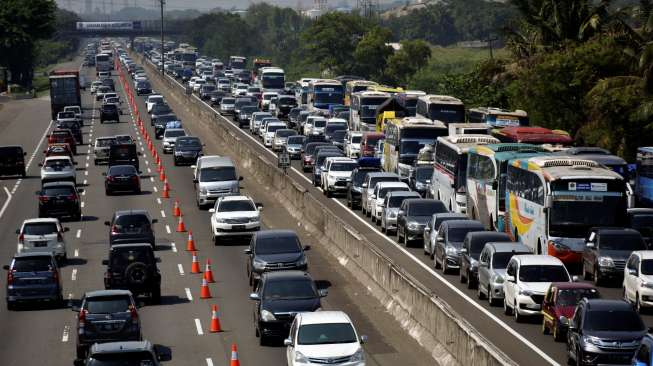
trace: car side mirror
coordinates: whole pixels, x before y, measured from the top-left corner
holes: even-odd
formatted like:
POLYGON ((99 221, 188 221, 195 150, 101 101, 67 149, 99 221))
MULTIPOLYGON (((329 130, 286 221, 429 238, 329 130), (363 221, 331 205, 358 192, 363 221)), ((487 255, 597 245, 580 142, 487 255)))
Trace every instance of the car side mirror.
POLYGON ((158 219, 152 219, 151 223, 153 224, 158 223, 158 219))
POLYGON ((254 292, 255 293, 250 293, 249 298, 250 300, 259 301, 260 299, 260 298, 259 294, 254 292))
POLYGON ((85 360, 81 359, 76 359, 73 361, 73 365, 76 366, 84 366, 85 362, 85 360))
POLYGON ((9 270, 10 269, 9 265, 3 265, 3 269, 5 270, 9 270))
POLYGON ((293 342, 292 342, 291 338, 287 338, 285 339, 284 340, 284 346, 293 346, 293 342))
POLYGON ((252 251, 249 247, 248 249, 244 249, 244 251, 243 252, 248 255, 251 255, 252 253, 252 251))
POLYGON ((492 190, 495 190, 495 192, 498 188, 498 183, 497 181, 493 181, 492 184, 492 190))
POLYGON ((138 157, 139 156, 142 156, 142 152, 137 152, 138 157))
POLYGON ((398 212, 398 216, 403 216, 405 215, 405 211, 403 210, 399 210, 398 212))
POLYGON ((592 242, 587 242, 586 244, 587 248, 595 248, 595 244, 592 242))
POLYGON ((70 230, 70 228, 68 227, 64 227, 63 230, 65 232, 69 232, 70 230))
POLYGON ((155 262, 157 263, 161 263, 162 261, 160 257, 155 257, 155 262))
POLYGON ((363 344, 367 343, 368 339, 368 336, 366 335, 361 335, 360 338, 360 343, 363 344))
POLYGON ((16 229, 15 233, 18 234, 20 234, 20 229, 16 229))
POLYGON ((102 176, 107 176, 107 174, 108 173, 104 172, 103 171, 102 176))
POLYGON ((43 167, 43 163, 38 163, 39 168, 40 167, 43 167))
POLYGON ((215 208, 211 208, 207 211, 210 213, 215 213, 215 211, 216 213, 215 208))
POLYGON ((78 193, 83 193, 84 191, 84 189, 80 189, 82 188, 78 189, 77 188, 78 193))
POLYGON ((71 309, 71 311, 76 312, 80 312, 81 308, 78 306, 72 306, 71 309))
POLYGON ((36 192, 35 190, 35 194, 37 195, 41 195, 42 191, 37 190, 36 192))
POLYGON ((461 248, 460 251, 461 254, 467 254, 468 252, 466 248, 461 248))
POLYGON ((104 259, 103 261, 102 259, 102 265, 109 265, 109 261, 108 259, 104 259))
POLYGON ((579 277, 577 275, 573 275, 572 278, 572 282, 579 282, 579 277))
POLYGON ((368 186, 368 184, 367 183, 363 183, 361 186, 363 187, 361 188, 367 188, 368 186))
POLYGON ((515 277, 510 275, 507 275, 506 277, 506 281, 509 282, 510 282, 514 283, 515 281, 515 277))
POLYGON ((311 250, 311 246, 309 245, 305 245, 303 248, 304 251, 308 251, 311 250))
POLYGON ((199 183, 199 180, 197 179, 193 179, 193 183, 199 183))
POLYGON ((318 293, 320 297, 326 297, 328 294, 328 290, 326 289, 321 289, 317 291, 319 292, 318 293))
POLYGON ((637 270, 633 268, 628 268, 628 274, 634 276, 638 276, 637 270))
POLYGON ((105 221, 104 224, 106 226, 110 226, 110 221, 105 221))
POLYGON ((262 210, 264 207, 263 203, 257 203, 255 204, 258 210, 262 210))
POLYGON ((191 165, 190 167, 191 169, 195 169, 198 167, 195 165, 191 165))
POLYGON ((486 268, 488 267, 488 263, 484 262, 479 262, 479 267, 486 268))

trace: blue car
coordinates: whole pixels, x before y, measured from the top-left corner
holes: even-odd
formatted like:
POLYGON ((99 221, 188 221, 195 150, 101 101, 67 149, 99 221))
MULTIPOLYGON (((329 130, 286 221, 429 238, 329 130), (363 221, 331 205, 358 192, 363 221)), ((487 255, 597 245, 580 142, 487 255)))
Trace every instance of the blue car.
POLYGON ((55 306, 59 306, 63 304, 62 286, 60 280, 60 272, 55 258, 51 252, 32 252, 16 254, 9 265, 5 265, 4 269, 8 271, 7 279, 6 298, 8 310, 13 310, 18 303, 29 303, 39 301, 47 301, 55 306))

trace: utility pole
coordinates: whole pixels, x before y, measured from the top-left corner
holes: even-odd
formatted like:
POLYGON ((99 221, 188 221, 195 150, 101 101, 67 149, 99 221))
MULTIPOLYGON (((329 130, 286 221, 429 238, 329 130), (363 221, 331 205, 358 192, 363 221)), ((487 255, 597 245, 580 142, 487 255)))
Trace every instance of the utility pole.
POLYGON ((163 19, 164 13, 164 8, 165 0, 159 0, 160 4, 161 24, 160 23, 161 37, 161 74, 164 75, 165 51, 164 48, 164 17, 163 19))
POLYGON ((485 42, 487 42, 489 48, 490 58, 491 59, 493 59, 493 42, 498 40, 498 38, 496 37, 491 37, 485 40, 485 42))

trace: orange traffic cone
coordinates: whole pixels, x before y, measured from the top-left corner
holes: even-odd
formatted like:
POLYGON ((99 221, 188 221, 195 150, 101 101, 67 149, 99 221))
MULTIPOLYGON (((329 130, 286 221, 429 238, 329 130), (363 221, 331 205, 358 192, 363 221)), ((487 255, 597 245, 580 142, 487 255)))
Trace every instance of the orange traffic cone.
POLYGON ((151 150, 152 150, 153 146, 151 141, 148 140, 147 145, 148 149, 151 150))
POLYGON ((160 178, 160 181, 165 181, 166 177, 164 168, 162 166, 161 170, 159 178, 160 178))
POLYGON ((196 274, 202 273, 201 272, 200 265, 199 261, 197 257, 197 253, 194 251, 193 250, 192 258, 191 273, 196 274))
POLYGON ((165 199, 170 198, 168 186, 163 185, 165 186, 164 187, 162 191, 162 199, 163 197, 165 199))
POLYGON ((202 279, 202 281, 200 293, 200 298, 203 299, 208 299, 212 297, 210 291, 207 281, 204 279, 202 279))
POLYGON ((173 215, 174 217, 178 217, 181 216, 181 212, 178 199, 177 201, 176 199, 174 204, 173 211, 173 215))
POLYGON ((163 168, 163 167, 160 161, 157 164, 157 170, 156 168, 157 173, 161 173, 161 172, 163 168))
POLYGON ((205 267, 204 278, 205 279, 210 283, 215 283, 215 281, 212 273, 211 264, 211 260, 209 259, 207 259, 205 267))
MULTIPOLYGON (((195 251, 197 250, 193 239, 192 230, 189 232, 186 249, 188 251, 195 251)), ((182 219, 180 215, 180 221, 183 223, 182 219)))
POLYGON ((179 232, 186 232, 186 229, 183 221, 183 217, 180 216, 179 218, 177 227, 176 231, 179 232))
POLYGON ((238 358, 237 348, 236 344, 232 344, 231 351, 231 357, 230 366, 240 366, 240 364, 238 358))
POLYGON ((210 332, 212 333, 221 332, 221 327, 219 319, 217 313, 217 305, 212 305, 211 318, 210 332))
POLYGON ((155 149, 155 153, 156 163, 158 165, 162 164, 161 163, 160 157, 158 156, 158 152, 157 154, 155 149))
POLYGON ((169 185, 167 177, 166 177, 164 181, 164 190, 170 190, 170 185, 169 185))

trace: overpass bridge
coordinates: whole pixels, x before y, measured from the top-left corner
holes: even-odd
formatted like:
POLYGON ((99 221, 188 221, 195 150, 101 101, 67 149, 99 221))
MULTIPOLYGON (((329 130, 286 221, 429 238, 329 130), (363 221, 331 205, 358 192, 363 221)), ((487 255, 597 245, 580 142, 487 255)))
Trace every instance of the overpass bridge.
MULTIPOLYGON (((144 20, 140 21, 117 21, 95 22, 77 22, 74 29, 61 30, 60 33, 73 36, 98 37, 126 37, 132 40, 136 37, 147 36, 159 36, 161 31, 160 27, 161 25, 160 20, 144 20)), ((181 34, 183 29, 181 22, 177 21, 166 21, 164 24, 164 31, 166 36, 178 34, 181 34)))

